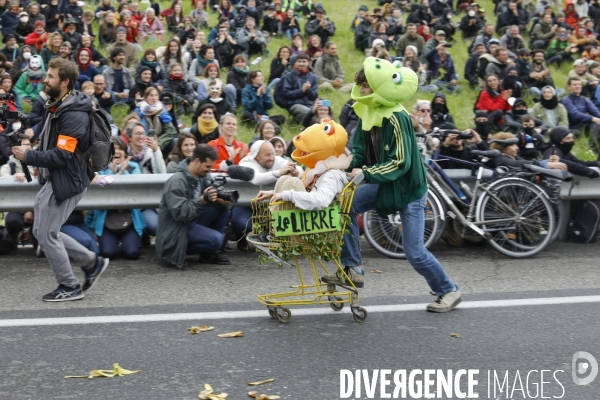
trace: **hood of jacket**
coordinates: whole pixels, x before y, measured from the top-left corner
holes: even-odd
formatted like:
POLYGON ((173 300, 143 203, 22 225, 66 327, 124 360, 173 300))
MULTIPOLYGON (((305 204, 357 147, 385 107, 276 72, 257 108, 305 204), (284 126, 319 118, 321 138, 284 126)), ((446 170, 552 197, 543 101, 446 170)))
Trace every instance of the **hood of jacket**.
POLYGON ((562 139, 570 133, 570 130, 567 128, 562 126, 558 126, 558 127, 553 128, 550 133, 550 142, 555 145, 558 145, 562 139))
POLYGON ((447 105, 447 101, 444 92, 440 91, 437 91, 431 102, 432 112, 436 112, 433 109, 434 105, 438 112, 442 112, 444 114, 448 114, 449 112, 447 105), (444 100, 444 104, 439 103, 435 103, 436 98, 441 98, 444 100))
POLYGON ((192 176, 189 170, 189 165, 188 165, 190 161, 189 159, 183 159, 185 160, 181 161, 177 167, 176 172, 182 172, 184 176, 188 181, 188 182, 193 183, 197 181, 199 179, 196 177, 192 176))

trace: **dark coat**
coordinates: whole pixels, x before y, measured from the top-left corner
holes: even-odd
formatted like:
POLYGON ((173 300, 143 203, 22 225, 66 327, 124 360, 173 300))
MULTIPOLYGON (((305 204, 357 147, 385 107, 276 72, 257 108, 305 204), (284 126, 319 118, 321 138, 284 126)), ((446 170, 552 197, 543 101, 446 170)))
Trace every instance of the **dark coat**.
POLYGON ((227 75, 227 84, 232 84, 236 88, 237 98, 238 101, 241 100, 242 95, 242 91, 248 82, 247 78, 247 74, 242 74, 238 72, 232 68, 227 75))

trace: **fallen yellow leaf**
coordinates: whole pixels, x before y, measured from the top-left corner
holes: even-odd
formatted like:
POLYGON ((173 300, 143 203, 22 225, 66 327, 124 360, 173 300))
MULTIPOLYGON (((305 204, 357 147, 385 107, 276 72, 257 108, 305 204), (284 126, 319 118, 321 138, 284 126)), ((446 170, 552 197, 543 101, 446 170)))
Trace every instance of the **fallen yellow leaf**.
POLYGON ((451 337, 462 339, 462 338, 459 334, 455 333, 451 333, 451 337))
POLYGON ((290 285, 290 288, 299 288, 302 286, 300 285, 290 285))
POLYGON ((190 334, 197 334, 203 332, 210 331, 214 329, 214 327, 208 326, 193 326, 187 329, 192 333, 190 334))
POLYGON ((382 271, 380 270, 373 270, 370 272, 375 273, 382 273, 382 271))
POLYGON ((201 400, 225 400, 228 396, 228 394, 226 393, 215 394, 212 388, 209 384, 204 384, 205 390, 201 391, 198 396, 201 400))
POLYGON ((280 396, 274 395, 269 395, 263 394, 258 397, 258 400, 275 400, 280 399, 280 396))
POLYGON ((253 398, 257 398, 258 396, 258 392, 254 391, 250 391, 252 392, 248 392, 248 395, 253 398))
POLYGON ((216 336, 223 338, 241 337, 245 336, 244 335, 243 331, 235 331, 237 332, 233 332, 227 333, 219 334, 216 336))
POLYGON ((133 374, 141 371, 139 370, 129 370, 122 368, 117 362, 113 366, 113 370, 92 370, 88 375, 72 376, 65 376, 65 378, 87 378, 91 379, 95 377, 106 377, 111 378, 115 376, 123 376, 133 374))
POLYGON ((271 382, 275 381, 274 380, 274 378, 270 378, 262 381, 252 382, 247 382, 247 385, 252 386, 256 386, 271 382))

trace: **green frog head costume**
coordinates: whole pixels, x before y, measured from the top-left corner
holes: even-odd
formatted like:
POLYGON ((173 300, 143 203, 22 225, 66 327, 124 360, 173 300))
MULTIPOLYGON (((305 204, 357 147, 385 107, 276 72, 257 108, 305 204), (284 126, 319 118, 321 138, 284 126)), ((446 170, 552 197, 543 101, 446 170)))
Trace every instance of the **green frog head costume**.
POLYGON ((381 127, 383 118, 390 118, 394 112, 405 110, 401 103, 410 99, 418 89, 418 78, 415 72, 409 68, 403 67, 399 61, 392 63, 386 60, 370 57, 364 61, 363 66, 366 78, 373 92, 371 95, 365 96, 360 93, 360 86, 355 84, 350 95, 356 102, 353 106, 356 115, 362 119, 362 130, 369 130, 374 126, 381 127))

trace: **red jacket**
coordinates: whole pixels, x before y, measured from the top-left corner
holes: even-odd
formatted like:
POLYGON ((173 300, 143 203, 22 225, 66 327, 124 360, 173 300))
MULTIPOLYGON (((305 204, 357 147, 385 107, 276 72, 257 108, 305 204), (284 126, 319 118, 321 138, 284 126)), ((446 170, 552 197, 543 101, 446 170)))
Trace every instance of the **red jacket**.
POLYGON ((25 37, 25 44, 26 44, 30 46, 35 46, 38 53, 42 50, 42 46, 46 41, 48 36, 48 32, 45 32, 41 35, 38 34, 34 31, 25 37))
POLYGON ((505 113, 511 110, 511 106, 504 97, 504 90, 499 96, 491 97, 488 91, 484 89, 480 93, 475 106, 475 110, 484 110, 489 113, 496 110, 500 110, 505 113))
MULTIPOLYGON (((224 139, 220 136, 218 139, 210 141, 208 145, 212 147, 216 150, 218 155, 218 159, 215 163, 214 169, 221 169, 220 164, 230 158, 224 139)), ((234 149, 242 148, 242 149, 236 156, 234 160, 234 164, 238 165, 240 161, 248 152, 248 147, 245 143, 238 141, 234 139, 233 145, 234 149)))

